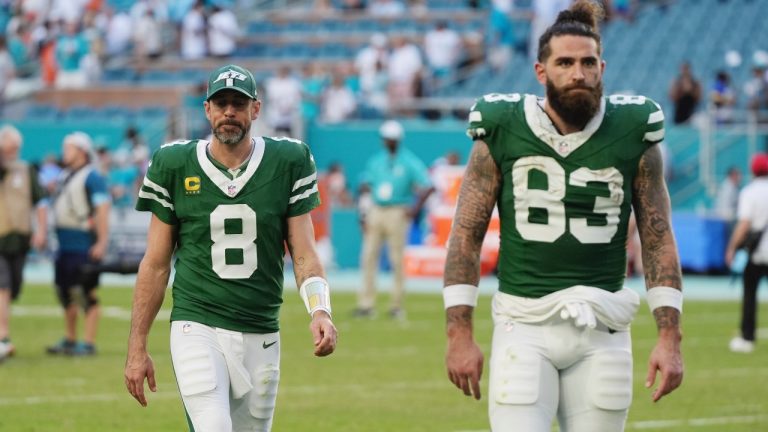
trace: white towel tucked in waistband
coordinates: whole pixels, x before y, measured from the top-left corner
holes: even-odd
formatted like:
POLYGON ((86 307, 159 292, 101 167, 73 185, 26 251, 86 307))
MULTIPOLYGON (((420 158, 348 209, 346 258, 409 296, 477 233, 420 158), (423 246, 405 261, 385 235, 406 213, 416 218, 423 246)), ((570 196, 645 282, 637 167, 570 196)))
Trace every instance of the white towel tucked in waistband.
POLYGON ((252 390, 253 386, 251 382, 251 377, 244 365, 243 360, 244 356, 243 333, 217 328, 216 331, 218 340, 222 349, 228 369, 232 394, 233 398, 239 399, 252 390))
POLYGON ((614 293, 601 289, 593 287, 577 285, 539 298, 530 298, 520 297, 498 292, 493 296, 492 307, 494 317, 499 319, 510 318, 515 321, 525 323, 537 323, 545 321, 561 311, 566 304, 573 302, 583 302, 588 304, 592 309, 597 319, 611 329, 619 331, 627 331, 639 307, 639 295, 631 289, 624 288, 614 293))

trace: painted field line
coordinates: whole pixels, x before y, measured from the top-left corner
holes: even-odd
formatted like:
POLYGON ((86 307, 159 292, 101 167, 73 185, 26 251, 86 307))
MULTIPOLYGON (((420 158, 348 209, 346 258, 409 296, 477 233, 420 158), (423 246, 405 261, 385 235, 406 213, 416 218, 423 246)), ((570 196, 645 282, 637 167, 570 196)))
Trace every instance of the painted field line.
MULTIPOLYGON (((0 398, 0 406, 45 405, 67 403, 81 403, 127 401, 135 401, 127 391, 123 393, 89 394, 61 396, 34 396, 12 397, 0 398)), ((150 402, 154 399, 171 399, 180 397, 178 392, 162 392, 152 393, 147 390, 148 395, 147 397, 150 402)))
MULTIPOLYGON (((754 424, 768 422, 768 415, 746 415, 742 416, 732 416, 668 420, 642 421, 629 422, 627 425, 627 430, 661 430, 659 429, 671 430, 668 428, 685 427, 703 427, 717 425, 740 424, 754 424)), ((491 432, 487 429, 474 429, 472 430, 457 430, 453 432, 491 432)))
MULTIPOLYGON (((63 317, 63 311, 61 307, 56 306, 36 305, 18 306, 14 305, 10 314, 14 316, 35 317, 52 317, 59 318, 63 317)), ((114 306, 103 306, 101 312, 102 317, 124 321, 130 321, 131 316, 131 312, 129 308, 114 306)), ((167 321, 170 317, 170 309, 161 309, 156 319, 167 321)))
MULTIPOLYGON (((126 392, 94 394, 84 394, 59 396, 51 395, 42 396, 36 395, 0 398, 0 407, 10 406, 41 405, 68 403, 112 402, 125 400, 130 402, 134 399, 126 392)), ((403 381, 386 383, 377 386, 378 390, 398 391, 407 390, 433 390, 446 387, 447 380, 431 380, 419 382, 403 381)), ((281 394, 293 395, 298 394, 310 395, 327 393, 329 386, 294 385, 288 386, 281 385, 279 390, 281 394)), ((153 399, 168 399, 180 397, 178 391, 161 391, 153 393, 146 389, 145 393, 149 401, 153 399)), ((352 391, 366 391, 370 387, 358 384, 333 385, 333 390, 352 391)), ((162 383, 159 385, 175 388, 175 383, 162 383)))
POLYGON ((672 420, 640 421, 628 423, 628 429, 646 430, 663 429, 686 426, 691 427, 701 427, 717 425, 740 424, 749 424, 764 423, 768 422, 768 415, 744 415, 740 416, 725 416, 719 417, 699 418, 672 420))

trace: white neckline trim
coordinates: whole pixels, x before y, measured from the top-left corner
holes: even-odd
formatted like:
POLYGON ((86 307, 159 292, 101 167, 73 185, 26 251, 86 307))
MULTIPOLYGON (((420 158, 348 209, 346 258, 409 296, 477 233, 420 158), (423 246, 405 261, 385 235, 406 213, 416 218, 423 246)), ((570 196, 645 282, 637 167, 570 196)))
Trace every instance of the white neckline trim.
POLYGON ((226 195, 232 198, 236 197, 254 174, 262 161, 265 149, 265 140, 261 137, 252 137, 253 149, 248 164, 242 175, 234 179, 230 179, 215 166, 208 157, 206 150, 209 142, 205 140, 200 140, 197 145, 197 156, 199 164, 209 179, 226 195))
POLYGON ((542 108, 544 99, 540 99, 535 95, 526 95, 524 102, 524 109, 526 121, 529 127, 535 135, 563 157, 567 157, 585 143, 600 127, 604 118, 605 112, 606 102, 605 98, 601 98, 600 108, 596 114, 588 123, 583 130, 565 135, 559 133, 549 117, 542 108))

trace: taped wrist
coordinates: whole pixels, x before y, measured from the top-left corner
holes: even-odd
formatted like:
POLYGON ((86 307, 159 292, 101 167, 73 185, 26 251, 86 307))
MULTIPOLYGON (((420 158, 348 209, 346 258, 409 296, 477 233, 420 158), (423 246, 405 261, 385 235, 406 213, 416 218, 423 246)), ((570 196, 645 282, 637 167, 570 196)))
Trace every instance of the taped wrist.
POLYGON ((330 293, 328 282, 323 277, 310 277, 303 282, 299 289, 301 297, 309 313, 312 317, 316 311, 321 310, 326 311, 330 316, 331 312, 330 293))
POLYGON ((476 306, 479 293, 479 287, 467 284, 457 284, 444 287, 443 292, 444 307, 447 309, 454 306, 465 305, 474 307, 476 306))
POLYGON ((656 309, 660 307, 671 307, 676 309, 682 313, 683 297, 682 291, 678 289, 670 287, 659 286, 648 289, 646 296, 649 307, 652 313, 656 309))

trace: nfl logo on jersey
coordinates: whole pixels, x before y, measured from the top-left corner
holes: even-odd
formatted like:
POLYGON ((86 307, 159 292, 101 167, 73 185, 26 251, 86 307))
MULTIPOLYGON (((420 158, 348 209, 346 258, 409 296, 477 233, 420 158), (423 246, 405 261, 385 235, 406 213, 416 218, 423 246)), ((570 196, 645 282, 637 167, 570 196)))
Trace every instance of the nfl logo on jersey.
POLYGON ((227 188, 228 195, 233 196, 237 193, 237 189, 236 185, 232 184, 229 184, 227 188))

